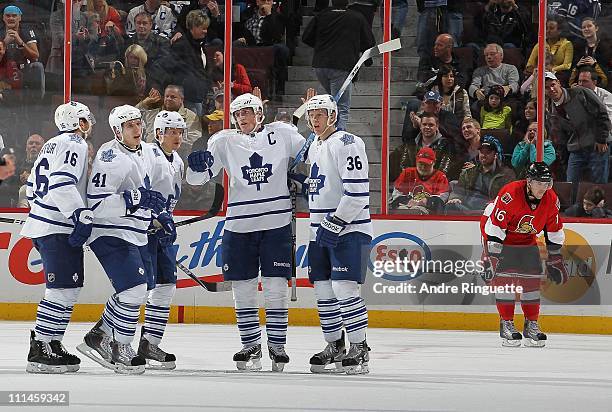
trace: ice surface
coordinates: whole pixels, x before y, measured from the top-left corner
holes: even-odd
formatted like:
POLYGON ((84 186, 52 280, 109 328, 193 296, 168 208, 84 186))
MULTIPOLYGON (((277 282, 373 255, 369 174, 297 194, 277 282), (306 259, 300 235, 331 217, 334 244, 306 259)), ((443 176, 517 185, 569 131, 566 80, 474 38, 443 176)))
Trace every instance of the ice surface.
MULTIPOLYGON (((83 356, 81 369, 78 373, 59 375, 33 375, 25 372, 30 322, 0 322, 0 390, 70 390, 70 408, 44 407, 44 411, 88 410, 172 411, 187 410, 235 411, 543 411, 612 411, 612 336, 550 334, 547 348, 501 348, 498 334, 494 332, 435 331, 390 329, 369 329, 367 342, 372 347, 369 376, 311 375, 308 363, 310 356, 325 347, 320 329, 312 327, 289 327, 287 351, 291 358, 283 373, 262 372, 240 373, 235 370, 231 355, 240 348, 236 325, 199 325, 169 324, 161 347, 177 355, 177 369, 173 371, 148 371, 142 376, 122 376, 103 368, 83 356)), ((69 325, 64 344, 72 353, 92 324, 76 323, 69 325)), ((263 363, 265 369, 270 371, 270 362, 265 349, 263 363)))

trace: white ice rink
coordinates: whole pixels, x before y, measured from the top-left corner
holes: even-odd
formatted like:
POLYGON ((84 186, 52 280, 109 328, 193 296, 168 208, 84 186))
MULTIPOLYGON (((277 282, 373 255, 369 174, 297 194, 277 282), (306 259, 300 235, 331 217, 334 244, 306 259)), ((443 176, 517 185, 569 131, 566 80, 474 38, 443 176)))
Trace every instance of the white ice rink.
MULTIPOLYGON (((372 329, 368 330, 368 343, 372 348, 369 375, 358 376, 336 375, 314 375, 308 372, 308 358, 324 346, 320 330, 313 327, 290 327, 287 348, 291 361, 282 374, 267 372, 237 373, 231 358, 240 345, 236 325, 169 325, 161 346, 177 355, 177 369, 173 371, 148 371, 142 376, 123 376, 102 368, 82 355, 81 371, 73 374, 55 375, 33 375, 25 372, 30 323, 18 322, 1 322, 0 365, 0 390, 66 390, 70 392, 70 408, 43 407, 43 411, 62 410, 87 410, 172 411, 195 410, 224 411, 530 411, 612 411, 612 336, 550 334, 547 348, 502 348, 496 332, 479 332, 372 329)), ((75 348, 92 324, 70 324, 64 342, 69 350, 76 353, 75 348)), ((264 354, 264 369, 271 370, 266 350, 264 354)), ((23 411, 33 408, 14 408, 23 411)))

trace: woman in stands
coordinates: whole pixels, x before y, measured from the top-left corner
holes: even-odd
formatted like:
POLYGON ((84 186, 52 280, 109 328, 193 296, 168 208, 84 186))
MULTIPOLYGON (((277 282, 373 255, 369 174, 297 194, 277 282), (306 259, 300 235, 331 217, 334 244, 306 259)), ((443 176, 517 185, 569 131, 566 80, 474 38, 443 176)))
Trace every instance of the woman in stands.
POLYGON ((467 117, 471 117, 469 98, 467 91, 456 83, 456 73, 451 65, 444 64, 440 66, 438 73, 433 85, 432 90, 437 91, 443 98, 441 109, 453 113, 457 118, 460 121, 467 117))
POLYGON ((569 83, 571 87, 577 83, 577 69, 584 65, 591 66, 595 71, 599 77, 599 86, 605 88, 608 86, 608 78, 607 63, 610 58, 610 54, 612 50, 612 45, 609 39, 599 35, 599 27, 593 18, 585 18, 582 22, 582 32, 584 39, 579 39, 574 42, 574 59, 572 71, 569 83))
MULTIPOLYGON (((245 67, 242 64, 232 63, 232 72, 231 77, 232 81, 231 86, 232 94, 232 98, 234 98, 245 93, 250 93, 252 89, 251 83, 245 67)), ((213 55, 212 63, 210 66, 209 73, 213 83, 213 88, 223 89, 224 75, 224 56, 222 51, 215 51, 213 55)))
MULTIPOLYGON (((537 133, 538 123, 534 121, 530 123, 522 141, 517 144, 514 149, 511 162, 518 178, 521 179, 525 178, 527 169, 530 164, 536 161, 536 155, 537 133)), ((556 159, 556 152, 552 142, 548 139, 546 130, 544 130, 544 134, 545 138, 543 146, 543 160, 549 167, 556 159)))
POLYGON ((106 0, 92 0, 87 3, 87 10, 89 14, 97 13, 100 17, 100 27, 99 36, 106 36, 111 35, 116 32, 123 37, 125 34, 125 30, 119 12, 113 7, 108 5, 106 0))
MULTIPOLYGON (((562 83, 566 84, 570 74, 569 71, 572 65, 574 52, 572 43, 564 37, 561 36, 561 21, 551 18, 546 22, 546 51, 551 53, 552 57, 552 64, 550 69, 559 79, 563 78, 562 83)), ((525 76, 529 76, 533 74, 537 65, 538 53, 537 43, 532 50, 525 69, 525 76)))

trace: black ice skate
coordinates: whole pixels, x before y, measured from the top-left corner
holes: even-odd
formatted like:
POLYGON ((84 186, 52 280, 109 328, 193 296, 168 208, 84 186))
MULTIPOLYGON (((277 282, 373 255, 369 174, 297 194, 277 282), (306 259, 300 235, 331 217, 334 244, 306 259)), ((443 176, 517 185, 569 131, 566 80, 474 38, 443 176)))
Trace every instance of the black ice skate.
POLYGON ((30 336, 30 349, 27 357, 28 361, 26 371, 30 373, 58 374, 67 372, 68 368, 63 359, 54 353, 53 352, 49 343, 35 339, 35 333, 32 329, 30 336))
POLYGON ((67 367, 67 372, 75 372, 79 370, 80 366, 80 358, 68 352, 63 345, 60 340, 51 340, 50 345, 52 352, 61 358, 63 362, 67 367))
POLYGON ((341 338, 336 341, 328 343, 324 350, 312 356, 310 360, 311 372, 316 373, 335 373, 344 372, 344 369, 342 365, 342 359, 346 354, 344 335, 344 331, 342 332, 341 338), (330 369, 326 367, 331 366, 330 369))
POLYGON ((176 358, 174 354, 167 353, 154 344, 150 342, 143 336, 141 337, 138 349, 138 355, 142 356, 146 361, 146 368, 150 369, 165 370, 171 370, 176 368, 176 358))
POLYGON ((521 333, 517 331, 515 326, 513 320, 506 320, 500 319, 500 336, 502 339, 502 346, 507 347, 520 347, 521 343, 522 337, 521 333))
POLYGON ((234 355, 233 359, 236 363, 237 369, 244 371, 256 371, 262 369, 261 362, 262 353, 261 352, 261 344, 257 344, 253 346, 245 347, 234 355))
POLYGON ((113 340, 111 344, 112 350, 112 359, 115 366, 115 372, 119 374, 143 374, 145 371, 145 366, 146 362, 144 357, 136 353, 130 344, 126 344, 113 340))
POLYGON ((365 374, 369 373, 369 369, 368 365, 370 348, 368 346, 365 340, 358 343, 351 343, 348 353, 342 358, 342 364, 347 374, 365 374))
POLYGON ((97 363, 104 367, 114 371, 115 369, 112 358, 112 348, 111 346, 112 338, 105 333, 100 328, 102 322, 100 319, 93 328, 85 335, 84 342, 77 346, 77 350, 97 363))
POLYGON ((537 321, 532 321, 525 319, 523 332, 524 336, 524 347, 544 347, 547 339, 547 335, 540 330, 537 321))
POLYGON ((289 363, 289 357, 285 351, 284 345, 270 345, 269 343, 268 347, 270 359, 272 360, 272 372, 282 372, 284 368, 285 364, 289 363))

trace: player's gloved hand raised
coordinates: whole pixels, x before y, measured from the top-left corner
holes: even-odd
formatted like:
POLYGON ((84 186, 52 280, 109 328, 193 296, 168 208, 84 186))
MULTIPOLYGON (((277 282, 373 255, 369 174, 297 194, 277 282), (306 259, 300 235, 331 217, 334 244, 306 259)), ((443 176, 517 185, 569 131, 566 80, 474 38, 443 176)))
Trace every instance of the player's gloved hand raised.
POLYGON ((321 222, 320 226, 317 231, 316 236, 316 242, 319 246, 324 247, 328 247, 332 248, 336 247, 339 241, 339 236, 340 234, 347 224, 347 223, 340 219, 330 214, 328 214, 321 222))
POLYGON ((74 211, 71 217, 74 223, 74 228, 68 239, 69 244, 74 248, 82 247, 90 236, 92 231, 94 215, 92 210, 87 208, 79 208, 74 211))
POLYGON ((208 151, 196 151, 189 154, 188 159, 188 164, 191 169, 196 172, 204 172, 209 170, 212 166, 214 162, 214 156, 208 151))
POLYGON ((157 232, 160 245, 165 246, 171 246, 176 241, 177 235, 175 224, 171 214, 167 212, 163 212, 155 218, 162 230, 157 232))
POLYGON ((548 257, 546 261, 547 277, 553 282, 557 284, 563 284, 568 281, 569 277, 566 266, 563 262, 563 256, 559 253, 549 253, 548 257))
POLYGON ((300 195, 307 198, 308 197, 309 183, 309 179, 306 175, 299 173, 293 173, 289 172, 288 174, 289 182, 295 183, 297 192, 300 195))
POLYGON ((137 189, 124 191, 123 195, 128 209, 133 213, 139 208, 152 210, 154 213, 159 214, 165 209, 166 202, 162 194, 156 191, 145 189, 143 186, 137 189))

